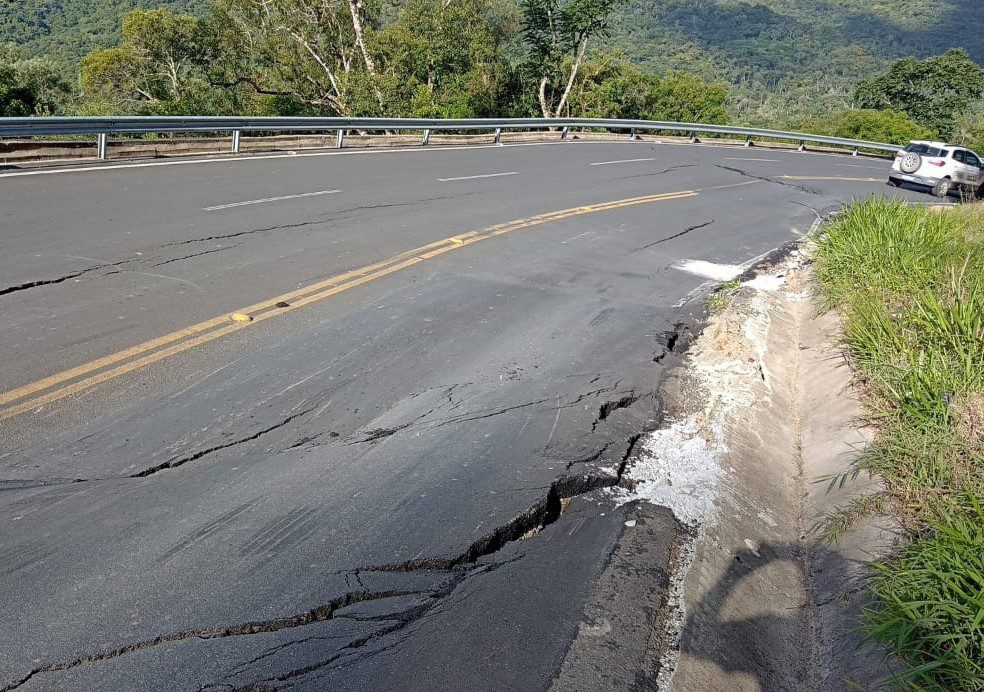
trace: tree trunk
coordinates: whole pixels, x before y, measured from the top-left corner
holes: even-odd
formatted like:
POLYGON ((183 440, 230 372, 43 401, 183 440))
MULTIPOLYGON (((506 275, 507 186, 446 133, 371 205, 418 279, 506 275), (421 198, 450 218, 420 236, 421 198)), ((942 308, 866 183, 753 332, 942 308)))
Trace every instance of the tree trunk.
POLYGON ((581 39, 575 60, 572 66, 570 75, 564 91, 558 103, 554 117, 561 117, 562 113, 575 82, 577 74, 583 61, 587 42, 586 36, 581 39))
POLYGON ((550 108, 546 98, 546 89, 548 82, 548 77, 545 76, 541 78, 538 91, 538 96, 542 114, 544 118, 552 118, 551 108, 550 108))
POLYGON ((378 80, 375 63, 365 44, 364 31, 362 16, 364 4, 364 0, 349 0, 348 2, 352 19, 354 32, 356 37, 356 44, 360 50, 368 73, 369 73, 372 85, 380 109, 381 115, 384 109, 384 102, 382 93, 378 85, 378 80))

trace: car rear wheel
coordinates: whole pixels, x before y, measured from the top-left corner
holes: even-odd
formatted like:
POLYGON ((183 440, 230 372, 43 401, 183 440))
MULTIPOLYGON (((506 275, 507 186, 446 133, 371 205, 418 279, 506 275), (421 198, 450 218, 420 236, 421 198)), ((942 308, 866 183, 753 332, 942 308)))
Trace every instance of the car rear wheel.
POLYGON ((938 198, 944 198, 948 196, 952 184, 950 178, 943 178, 933 187, 932 194, 938 198))

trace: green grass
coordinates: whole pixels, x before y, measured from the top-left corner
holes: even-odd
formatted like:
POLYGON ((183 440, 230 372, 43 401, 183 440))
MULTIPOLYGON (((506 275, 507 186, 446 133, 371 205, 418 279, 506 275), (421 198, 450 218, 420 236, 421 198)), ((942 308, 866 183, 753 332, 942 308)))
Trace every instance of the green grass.
POLYGON ((731 301, 732 296, 741 288, 741 282, 737 280, 732 280, 722 284, 711 293, 706 302, 708 309, 714 314, 718 314, 722 312, 727 308, 731 301))
POLYGON ((871 639, 905 653, 910 667, 892 681, 900 687, 910 689, 943 690, 984 690, 984 529, 980 505, 973 501, 971 510, 956 510, 933 525, 934 536, 913 542, 894 561, 876 565, 877 573, 872 585, 875 604, 866 613, 869 623, 868 632, 871 639))
POLYGON ((885 480, 887 502, 862 502, 828 518, 825 535, 836 538, 849 528, 861 512, 891 505, 914 540, 898 558, 881 565, 874 589, 877 605, 868 612, 869 633, 874 640, 888 644, 911 666, 898 683, 915 688, 984 690, 981 663, 984 611, 984 522, 976 498, 984 498, 984 244, 984 215, 971 208, 942 212, 882 199, 856 204, 828 227, 814 255, 823 308, 840 310, 844 317, 844 347, 865 395, 865 417, 877 432, 875 441, 850 470, 834 482, 846 482, 861 472, 874 472, 885 480))

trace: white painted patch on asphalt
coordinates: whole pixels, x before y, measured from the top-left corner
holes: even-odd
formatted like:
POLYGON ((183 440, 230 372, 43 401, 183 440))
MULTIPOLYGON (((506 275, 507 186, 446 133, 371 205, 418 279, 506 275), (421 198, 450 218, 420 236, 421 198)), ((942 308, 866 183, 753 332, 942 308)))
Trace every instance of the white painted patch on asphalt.
POLYGON ((513 172, 508 172, 485 174, 479 174, 475 175, 446 178, 442 178, 436 179, 440 182, 446 182, 479 179, 491 178, 518 175, 519 171, 511 171, 513 172))
POLYGON ((212 206, 204 208, 205 211, 214 211, 260 204, 288 200, 319 196, 334 194, 341 191, 337 189, 289 195, 230 203, 212 206))
POLYGON ((745 271, 746 267, 742 265, 722 264, 717 264, 701 260, 689 260, 683 260, 673 265, 673 268, 698 276, 719 281, 728 281, 734 279, 745 271))
POLYGON ((698 423, 691 419, 673 424, 668 428, 654 431, 643 438, 639 454, 626 471, 631 492, 620 488, 615 490, 616 502, 621 505, 638 499, 669 508, 680 521, 692 525, 703 523, 714 514, 716 497, 722 472, 718 459, 719 450, 712 447, 698 432, 698 423))
POLYGON ((591 166, 598 166, 618 164, 642 162, 651 161, 655 160, 655 157, 648 157, 646 158, 640 158, 595 162, 588 164, 591 166))

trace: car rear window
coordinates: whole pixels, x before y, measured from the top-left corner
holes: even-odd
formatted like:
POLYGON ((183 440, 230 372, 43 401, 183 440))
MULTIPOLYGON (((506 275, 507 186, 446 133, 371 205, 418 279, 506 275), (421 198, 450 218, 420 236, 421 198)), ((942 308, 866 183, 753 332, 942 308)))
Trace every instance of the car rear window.
POLYGON ((946 157, 946 153, 941 149, 929 146, 925 144, 909 144, 904 151, 911 152, 930 157, 946 157))

